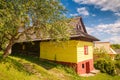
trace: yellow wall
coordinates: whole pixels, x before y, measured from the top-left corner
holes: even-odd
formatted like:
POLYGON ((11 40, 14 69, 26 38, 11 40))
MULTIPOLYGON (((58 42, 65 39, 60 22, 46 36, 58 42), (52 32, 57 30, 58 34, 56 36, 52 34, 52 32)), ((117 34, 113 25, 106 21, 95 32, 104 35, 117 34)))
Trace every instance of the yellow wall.
POLYGON ((93 57, 93 43, 91 42, 79 41, 77 47, 77 62, 83 61, 86 60, 94 58, 93 57), (88 55, 84 55, 84 45, 88 46, 88 55))
POLYGON ((51 60, 61 61, 64 62, 70 62, 75 63, 89 59, 92 59, 93 57, 93 53, 92 55, 93 51, 93 44, 91 42, 79 41, 71 40, 69 41, 60 43, 46 42, 41 42, 40 45, 40 58, 51 60), (89 49, 88 54, 89 55, 84 55, 84 45, 88 45, 88 51, 89 49))
POLYGON ((66 42, 59 43, 47 42, 41 42, 40 45, 40 58, 51 60, 53 60, 65 62, 71 62, 76 63, 77 61, 77 45, 76 47, 77 43, 76 41, 68 41, 66 42))

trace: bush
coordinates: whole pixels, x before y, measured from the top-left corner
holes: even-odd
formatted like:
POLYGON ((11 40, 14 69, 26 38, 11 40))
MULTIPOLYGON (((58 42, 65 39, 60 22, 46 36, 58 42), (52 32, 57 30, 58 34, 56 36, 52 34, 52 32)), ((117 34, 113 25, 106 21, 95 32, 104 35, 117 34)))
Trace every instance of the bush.
POLYGON ((120 60, 120 54, 118 54, 115 56, 115 60, 120 60))
POLYGON ((100 70, 102 72, 106 72, 104 67, 106 62, 105 61, 105 60, 101 58, 102 59, 98 59, 95 63, 95 68, 100 70))
POLYGON ((97 60, 94 65, 95 65, 95 68, 100 70, 101 72, 110 74, 111 75, 115 75, 115 66, 113 62, 114 61, 103 59, 105 58, 101 58, 97 60))
POLYGON ((116 72, 119 76, 120 74, 120 60, 117 60, 115 63, 116 68, 116 72))
POLYGON ((114 49, 120 49, 120 44, 113 44, 110 46, 114 49))
POLYGON ((118 62, 117 60, 115 64, 118 69, 120 69, 120 60, 118 60, 118 62))

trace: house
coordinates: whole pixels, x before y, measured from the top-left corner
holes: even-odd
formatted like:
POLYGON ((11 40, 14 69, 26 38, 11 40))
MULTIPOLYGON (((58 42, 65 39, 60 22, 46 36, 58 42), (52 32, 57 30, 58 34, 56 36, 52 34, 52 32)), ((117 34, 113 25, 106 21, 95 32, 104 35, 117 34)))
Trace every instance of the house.
POLYGON ((78 74, 81 74, 88 73, 94 69, 93 62, 93 41, 98 41, 98 39, 88 34, 86 29, 84 25, 81 17, 75 17, 77 18, 73 18, 73 19, 70 23, 70 25, 74 28, 72 29, 73 33, 71 31, 71 36, 69 41, 66 41, 58 43, 52 42, 48 40, 38 40, 38 39, 33 41, 34 43, 34 45, 30 47, 25 44, 33 44, 28 42, 23 42, 22 44, 18 43, 14 45, 12 49, 13 49, 13 53, 15 53, 17 51, 22 51, 22 50, 26 52, 30 50, 33 50, 34 47, 33 46, 39 46, 39 48, 38 48, 31 53, 33 54, 37 52, 39 52, 40 55, 39 55, 41 59, 44 59, 57 62, 58 63, 59 63, 70 66, 74 68, 78 74), (18 47, 18 48, 16 51, 15 48, 16 48, 18 47), (32 48, 30 49, 28 48, 32 48), (37 51, 38 50, 40 51, 37 51))
POLYGON ((103 49, 110 55, 113 60, 114 60, 115 55, 117 54, 110 46, 110 42, 102 42, 96 41, 98 42, 94 42, 94 47, 99 49, 103 49))
POLYGON ((120 49, 114 49, 114 51, 118 54, 120 54, 120 49))

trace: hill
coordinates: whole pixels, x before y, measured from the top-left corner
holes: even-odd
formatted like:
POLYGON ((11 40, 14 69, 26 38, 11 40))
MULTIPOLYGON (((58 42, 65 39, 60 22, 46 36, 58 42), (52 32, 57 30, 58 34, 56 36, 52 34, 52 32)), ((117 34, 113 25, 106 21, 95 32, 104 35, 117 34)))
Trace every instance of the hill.
POLYGON ((38 57, 34 57, 22 55, 16 55, 12 56, 14 55, 8 57, 4 59, 2 59, 2 51, 0 54, 0 80, 109 80, 107 79, 112 80, 119 80, 120 76, 110 76, 106 74, 102 73, 100 73, 93 77, 94 76, 90 77, 82 77, 76 74, 72 68, 70 68, 51 62, 39 59, 38 57))
POLYGON ((13 55, 15 56, 10 56, 5 59, 2 59, 1 53, 0 55, 0 80, 62 80, 60 79, 65 80, 73 80, 76 78, 74 77, 78 75, 74 74, 76 75, 71 75, 67 73, 75 73, 72 69, 58 65, 52 62, 41 60, 37 57, 34 57, 22 55, 17 56, 13 55), (66 71, 63 70, 66 69, 66 71))

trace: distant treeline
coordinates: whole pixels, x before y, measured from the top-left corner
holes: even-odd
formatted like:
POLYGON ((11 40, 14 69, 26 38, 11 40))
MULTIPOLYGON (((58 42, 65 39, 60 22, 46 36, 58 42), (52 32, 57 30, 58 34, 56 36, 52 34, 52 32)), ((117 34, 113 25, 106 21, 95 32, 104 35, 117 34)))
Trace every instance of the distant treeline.
POLYGON ((120 44, 113 44, 110 46, 114 49, 120 49, 120 44))

